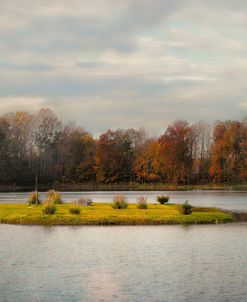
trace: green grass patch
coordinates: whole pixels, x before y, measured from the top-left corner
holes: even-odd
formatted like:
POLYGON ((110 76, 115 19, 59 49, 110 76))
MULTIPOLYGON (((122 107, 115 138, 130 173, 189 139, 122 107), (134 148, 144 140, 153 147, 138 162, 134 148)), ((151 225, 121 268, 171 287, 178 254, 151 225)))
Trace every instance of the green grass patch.
POLYGON ((135 204, 129 204, 128 209, 114 210, 109 203, 94 203, 94 206, 81 206, 81 212, 77 215, 71 214, 69 210, 70 208, 70 204, 63 204, 57 205, 57 210, 55 214, 51 215, 45 215, 42 211, 43 205, 33 205, 29 206, 25 204, 0 204, 0 223, 34 225, 142 225, 175 224, 208 224, 232 222, 234 217, 218 209, 212 208, 193 208, 192 214, 188 215, 184 215, 180 213, 181 205, 172 204, 166 205, 149 204, 148 209, 138 210, 135 204))

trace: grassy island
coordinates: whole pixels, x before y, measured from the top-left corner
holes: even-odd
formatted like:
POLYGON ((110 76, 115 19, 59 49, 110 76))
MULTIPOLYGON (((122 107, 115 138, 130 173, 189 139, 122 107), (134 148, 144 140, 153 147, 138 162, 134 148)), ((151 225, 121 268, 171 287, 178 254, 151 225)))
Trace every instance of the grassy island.
POLYGON ((181 205, 173 204, 160 205, 158 204, 149 204, 147 209, 138 209, 135 204, 129 204, 128 208, 119 210, 113 209, 109 203, 94 203, 93 206, 81 206, 81 213, 77 215, 69 213, 69 204, 63 204, 57 205, 57 210, 55 214, 51 215, 45 215, 42 211, 43 205, 9 204, 0 204, 0 223, 30 225, 90 225, 154 225, 177 224, 210 224, 232 222, 234 217, 218 209, 212 208, 193 208, 192 214, 188 215, 184 215, 180 213, 181 205))

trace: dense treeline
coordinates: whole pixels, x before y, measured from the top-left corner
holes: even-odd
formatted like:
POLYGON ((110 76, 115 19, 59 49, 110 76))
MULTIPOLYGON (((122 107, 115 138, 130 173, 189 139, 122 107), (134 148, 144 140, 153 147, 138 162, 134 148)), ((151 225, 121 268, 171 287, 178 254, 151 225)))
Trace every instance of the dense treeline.
POLYGON ((185 121, 176 121, 166 129, 163 135, 157 138, 148 136, 143 129, 109 130, 96 139, 82 128, 72 123, 64 125, 50 109, 41 109, 36 115, 21 111, 0 116, 0 184, 32 185, 37 172, 40 183, 51 184, 55 181, 61 183, 76 183, 89 182, 112 183, 136 181, 142 183, 153 183, 158 182, 182 184, 192 184, 214 182, 220 182, 239 183, 247 180, 247 120, 216 122, 213 126, 203 122, 199 122, 191 125, 185 121))

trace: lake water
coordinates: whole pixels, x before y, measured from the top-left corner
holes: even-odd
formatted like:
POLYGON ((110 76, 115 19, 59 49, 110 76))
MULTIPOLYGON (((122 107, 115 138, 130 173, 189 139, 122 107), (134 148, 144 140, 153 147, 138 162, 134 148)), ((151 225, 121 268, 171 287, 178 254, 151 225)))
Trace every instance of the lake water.
MULTIPOLYGON (((139 191, 141 192, 131 191, 122 192, 120 193, 126 195, 129 202, 136 202, 137 197, 141 196, 145 196, 148 198, 148 202, 155 202, 156 196, 162 194, 168 194, 170 197, 170 203, 182 203, 188 200, 192 205, 197 206, 201 206, 218 207, 223 209, 247 211, 247 191, 243 191, 227 190, 223 191, 209 190, 194 190, 192 191, 139 191)), ((62 195, 64 201, 67 202, 77 199, 82 196, 86 196, 92 198, 93 201, 98 202, 111 202, 114 195, 120 192, 113 192, 105 191, 103 192, 63 192, 62 195)), ((28 193, 0 193, 0 203, 25 203, 28 197, 28 193)), ((40 197, 45 198, 45 193, 42 193, 40 197)))
POLYGON ((170 226, 158 226, 70 227, 51 227, 0 225, 0 301, 7 302, 26 302, 41 301, 50 302, 77 301, 90 302, 105 301, 142 302, 149 301, 179 302, 183 301, 218 302, 247 301, 247 224, 236 224, 222 225, 170 226))
MULTIPOLYGON (((35 301, 56 302, 78 301, 89 302, 108 301, 139 302, 161 302, 199 301, 204 302, 247 301, 247 224, 234 223, 225 225, 169 226, 159 226, 69 227, 50 227, 28 226, 0 225, 0 302, 31 302, 35 301)), ((149 202, 155 202, 156 195, 167 194, 171 197, 170 202, 179 204, 188 199, 193 206, 212 206, 228 209, 247 211, 247 191, 192 191, 123 192, 127 197, 129 202, 136 202, 137 197, 143 195, 147 197, 149 202)), ((62 195, 65 203, 83 196, 91 197, 95 202, 111 202, 113 196, 120 192, 64 192, 62 195)), ((0 203, 26 203, 28 193, 0 193, 0 203)), ((46 197, 43 192, 42 198, 46 197)))

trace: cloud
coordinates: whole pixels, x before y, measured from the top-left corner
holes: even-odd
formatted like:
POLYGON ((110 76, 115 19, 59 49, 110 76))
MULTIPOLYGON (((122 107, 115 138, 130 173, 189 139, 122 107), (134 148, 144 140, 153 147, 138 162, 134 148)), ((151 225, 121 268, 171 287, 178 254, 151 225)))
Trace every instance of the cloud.
POLYGON ((160 0, 95 0, 51 1, 11 0, 0 2, 1 15, 0 24, 0 76, 1 80, 0 99, 0 112, 19 110, 37 110, 42 107, 49 107, 55 110, 63 120, 74 119, 90 131, 98 133, 109 128, 146 126, 154 133, 160 133, 167 124, 178 118, 185 118, 191 121, 204 118, 208 120, 241 117, 245 112, 246 86, 247 58, 247 42, 245 30, 247 23, 247 4, 243 1, 232 1, 160 0))
POLYGON ((41 98, 35 97, 0 97, 0 111, 1 113, 5 113, 19 111, 23 111, 36 112, 43 107, 46 107, 46 100, 41 98))

